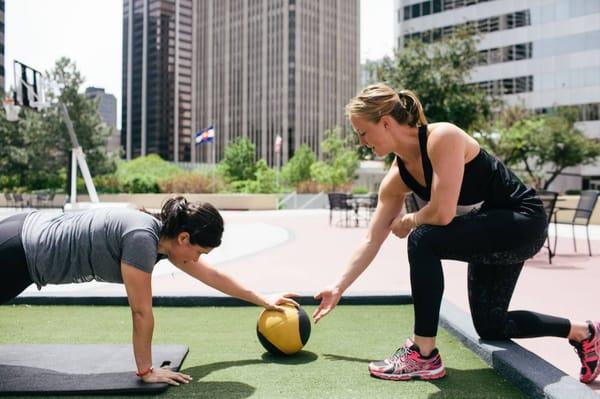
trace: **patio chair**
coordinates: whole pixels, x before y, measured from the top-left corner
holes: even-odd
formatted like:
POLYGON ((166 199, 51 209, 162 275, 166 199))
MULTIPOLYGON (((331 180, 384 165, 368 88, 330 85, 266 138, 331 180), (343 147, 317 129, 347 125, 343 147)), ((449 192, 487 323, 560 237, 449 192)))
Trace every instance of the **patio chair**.
POLYGON ((6 202, 7 207, 11 207, 14 206, 14 198, 12 194, 13 193, 4 193, 4 195, 6 202))
POLYGON ((329 207, 330 211, 329 218, 329 224, 331 225, 333 214, 334 211, 338 211, 338 214, 341 213, 338 218, 336 225, 338 225, 343 221, 345 221, 345 227, 349 227, 350 217, 355 214, 355 207, 353 202, 353 198, 351 194, 337 192, 328 193, 329 207))
POLYGON ((371 218, 377 206, 378 202, 378 192, 374 192, 369 194, 369 199, 367 208, 368 214, 368 220, 370 221, 371 218))
POLYGON ((416 194, 412 193, 414 192, 410 192, 405 195, 405 201, 404 199, 406 213, 410 213, 417 212, 421 207, 417 198, 416 194))
POLYGON ((355 206, 359 209, 354 209, 357 214, 357 218, 361 207, 364 211, 364 216, 360 219, 362 219, 368 224, 377 206, 378 200, 378 193, 373 192, 366 195, 354 196, 353 199, 355 202, 355 206))
POLYGON ((50 191, 52 192, 49 192, 46 198, 47 207, 50 208, 53 206, 55 196, 55 192, 54 191, 50 191))
MULTIPOLYGON (((562 211, 573 211, 573 216, 570 222, 560 222, 564 224, 571 224, 572 228, 572 234, 575 253, 577 251, 575 233, 575 225, 586 226, 586 233, 589 255, 592 256, 591 247, 589 236, 589 223, 600 193, 598 190, 586 190, 582 191, 577 205, 575 208, 569 207, 557 207, 554 213, 554 222, 557 223, 557 214, 562 211)), ((554 251, 556 248, 556 236, 555 239, 555 246, 554 251)))
POLYGON ((46 202, 47 193, 41 192, 42 193, 37 193, 35 197, 35 206, 38 208, 46 207, 44 205, 45 200, 46 202))
MULTIPOLYGON (((557 200, 558 196, 558 192, 546 191, 541 191, 537 193, 543 203, 547 218, 547 225, 551 222, 553 215, 555 211, 555 207, 557 200)), ((549 233, 547 229, 546 236, 546 244, 544 245, 548 252, 548 259, 550 264, 552 264, 552 258, 554 257, 555 253, 550 244, 549 233)), ((557 236, 556 225, 555 223, 555 241, 557 236)))
POLYGON ((28 207, 29 203, 26 199, 23 194, 17 193, 13 193, 12 195, 14 203, 14 206, 20 208, 28 207))

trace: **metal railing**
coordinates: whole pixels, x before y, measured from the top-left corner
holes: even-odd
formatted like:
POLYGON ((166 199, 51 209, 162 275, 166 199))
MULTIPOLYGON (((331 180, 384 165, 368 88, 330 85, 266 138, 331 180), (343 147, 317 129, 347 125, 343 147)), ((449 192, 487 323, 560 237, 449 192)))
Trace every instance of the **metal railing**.
POLYGON ((306 209, 313 204, 325 197, 326 199, 326 193, 322 192, 315 194, 299 194, 295 191, 294 191, 284 196, 281 200, 278 201, 278 209, 306 209))

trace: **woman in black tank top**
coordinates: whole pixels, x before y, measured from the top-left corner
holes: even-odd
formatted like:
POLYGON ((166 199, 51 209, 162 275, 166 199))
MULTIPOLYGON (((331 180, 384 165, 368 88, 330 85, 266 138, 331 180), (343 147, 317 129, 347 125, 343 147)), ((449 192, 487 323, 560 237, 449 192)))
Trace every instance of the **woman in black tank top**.
POLYGON ((539 251, 546 238, 547 221, 543 205, 533 189, 527 186, 501 162, 489 154, 459 128, 447 122, 428 125, 418 98, 411 91, 396 92, 384 84, 376 84, 363 89, 347 106, 347 112, 362 145, 369 147, 379 156, 396 153, 394 164, 381 184, 377 208, 369 226, 367 237, 353 255, 346 271, 337 282, 317 295, 321 302, 314 314, 315 322, 330 312, 337 304, 342 294, 368 266, 390 232, 407 240, 415 323, 413 337, 389 358, 369 364, 369 371, 375 377, 397 380, 442 378, 446 372, 439 352, 435 345, 440 307, 444 285, 441 259, 451 259, 468 262, 468 296, 475 329, 482 339, 501 339, 552 336, 568 338, 577 351, 582 363, 580 381, 590 383, 600 374, 600 322, 573 322, 568 319, 526 311, 507 311, 523 262, 539 251), (415 213, 401 214, 404 196, 411 191, 428 203, 415 213), (457 205, 480 205, 466 215, 456 216, 457 205))

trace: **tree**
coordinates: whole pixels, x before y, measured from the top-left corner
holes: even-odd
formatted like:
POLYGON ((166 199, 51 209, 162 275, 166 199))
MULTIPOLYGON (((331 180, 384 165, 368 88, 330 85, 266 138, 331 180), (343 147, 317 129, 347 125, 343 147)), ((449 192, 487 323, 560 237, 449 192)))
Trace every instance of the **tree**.
POLYGON ((321 143, 321 148, 323 156, 323 161, 313 163, 310 169, 312 179, 318 182, 329 186, 331 190, 335 190, 337 186, 347 183, 351 180, 354 173, 358 166, 358 155, 351 142, 352 138, 349 137, 345 140, 341 138, 339 127, 333 130, 329 130, 324 133, 324 139, 321 143))
POLYGON ((43 114, 27 109, 21 109, 19 121, 9 122, 3 117, 0 122, 0 184, 3 188, 13 190, 42 189, 57 189, 64 187, 65 177, 65 169, 60 157, 60 148, 57 142, 47 133, 48 126, 43 114))
POLYGON ((22 118, 19 122, 9 122, 3 113, 0 118, 0 187, 10 189, 26 186, 26 176, 24 172, 28 169, 28 154, 24 136, 20 132, 19 124, 23 124, 22 118))
MULTIPOLYGON (((81 91, 81 87, 85 80, 74 62, 68 58, 63 57, 56 61, 54 68, 45 74, 51 85, 59 88, 59 93, 49 92, 49 99, 51 103, 62 102, 66 107, 73 124, 78 141, 84 152, 92 175, 97 175, 111 173, 116 169, 116 154, 111 156, 106 151, 107 140, 111 133, 110 128, 102 121, 95 101, 85 96, 81 91)), ((59 143, 61 155, 65 157, 65 162, 69 162, 70 158, 71 143, 65 123, 57 107, 50 107, 45 112, 45 118, 48 123, 48 134, 59 143)))
POLYGON ((393 59, 386 56, 377 71, 378 79, 397 89, 409 89, 415 92, 422 102, 425 114, 429 122, 452 122, 466 131, 475 130, 491 116, 492 100, 488 99, 485 92, 477 86, 468 83, 469 74, 472 68, 477 65, 480 56, 477 48, 478 38, 464 30, 459 30, 453 35, 433 44, 426 44, 416 40, 410 40, 405 47, 397 51, 393 59))
POLYGON ((288 184, 294 186, 299 182, 309 180, 311 176, 310 171, 311 165, 316 162, 316 157, 314 153, 308 145, 304 144, 297 149, 291 159, 283 167, 281 171, 282 180, 288 184))
POLYGON ((256 164, 255 180, 256 182, 256 191, 253 192, 262 193, 272 193, 277 191, 276 174, 274 170, 270 168, 264 159, 260 159, 256 164))
POLYGON ((230 182, 248 180, 254 180, 255 176, 256 168, 254 160, 255 149, 255 145, 246 138, 238 138, 229 144, 226 149, 223 160, 220 163, 220 170, 224 177, 230 182))
POLYGON ((48 98, 52 106, 42 111, 22 110, 19 121, 11 124, 4 119, 0 123, 0 143, 8 145, 0 151, 10 151, 10 156, 4 157, 0 167, 0 174, 6 177, 11 176, 14 183, 28 189, 43 189, 64 187, 65 182, 71 182, 66 178, 71 162, 71 145, 66 126, 56 106, 58 98, 66 105, 70 115, 80 144, 84 151, 92 175, 110 173, 116 169, 115 158, 106 153, 106 143, 111 130, 102 122, 94 102, 79 92, 84 79, 74 63, 67 58, 61 58, 56 63, 54 69, 45 74, 52 87, 57 87, 59 92, 50 92, 48 98))
POLYGON ((567 109, 563 109, 551 114, 541 115, 530 115, 517 120, 509 126, 502 126, 502 121, 496 125, 497 129, 494 134, 484 135, 486 145, 507 165, 517 168, 524 169, 527 177, 536 188, 545 190, 568 167, 593 163, 600 155, 600 144, 597 140, 586 137, 583 133, 574 126, 576 118, 574 111, 567 109))

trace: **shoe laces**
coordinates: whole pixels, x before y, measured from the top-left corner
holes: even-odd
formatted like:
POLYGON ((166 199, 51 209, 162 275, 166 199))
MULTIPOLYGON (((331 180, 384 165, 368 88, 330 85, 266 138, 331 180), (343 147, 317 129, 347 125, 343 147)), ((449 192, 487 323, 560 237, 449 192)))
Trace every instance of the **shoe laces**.
POLYGON ((402 361, 403 359, 407 358, 410 354, 414 352, 414 350, 407 346, 403 346, 396 350, 396 352, 391 356, 389 360, 392 362, 402 361))
POLYGON ((577 342, 573 343, 574 351, 583 362, 585 360, 585 356, 586 354, 594 351, 595 347, 595 346, 592 339, 585 339, 580 342, 577 342))

